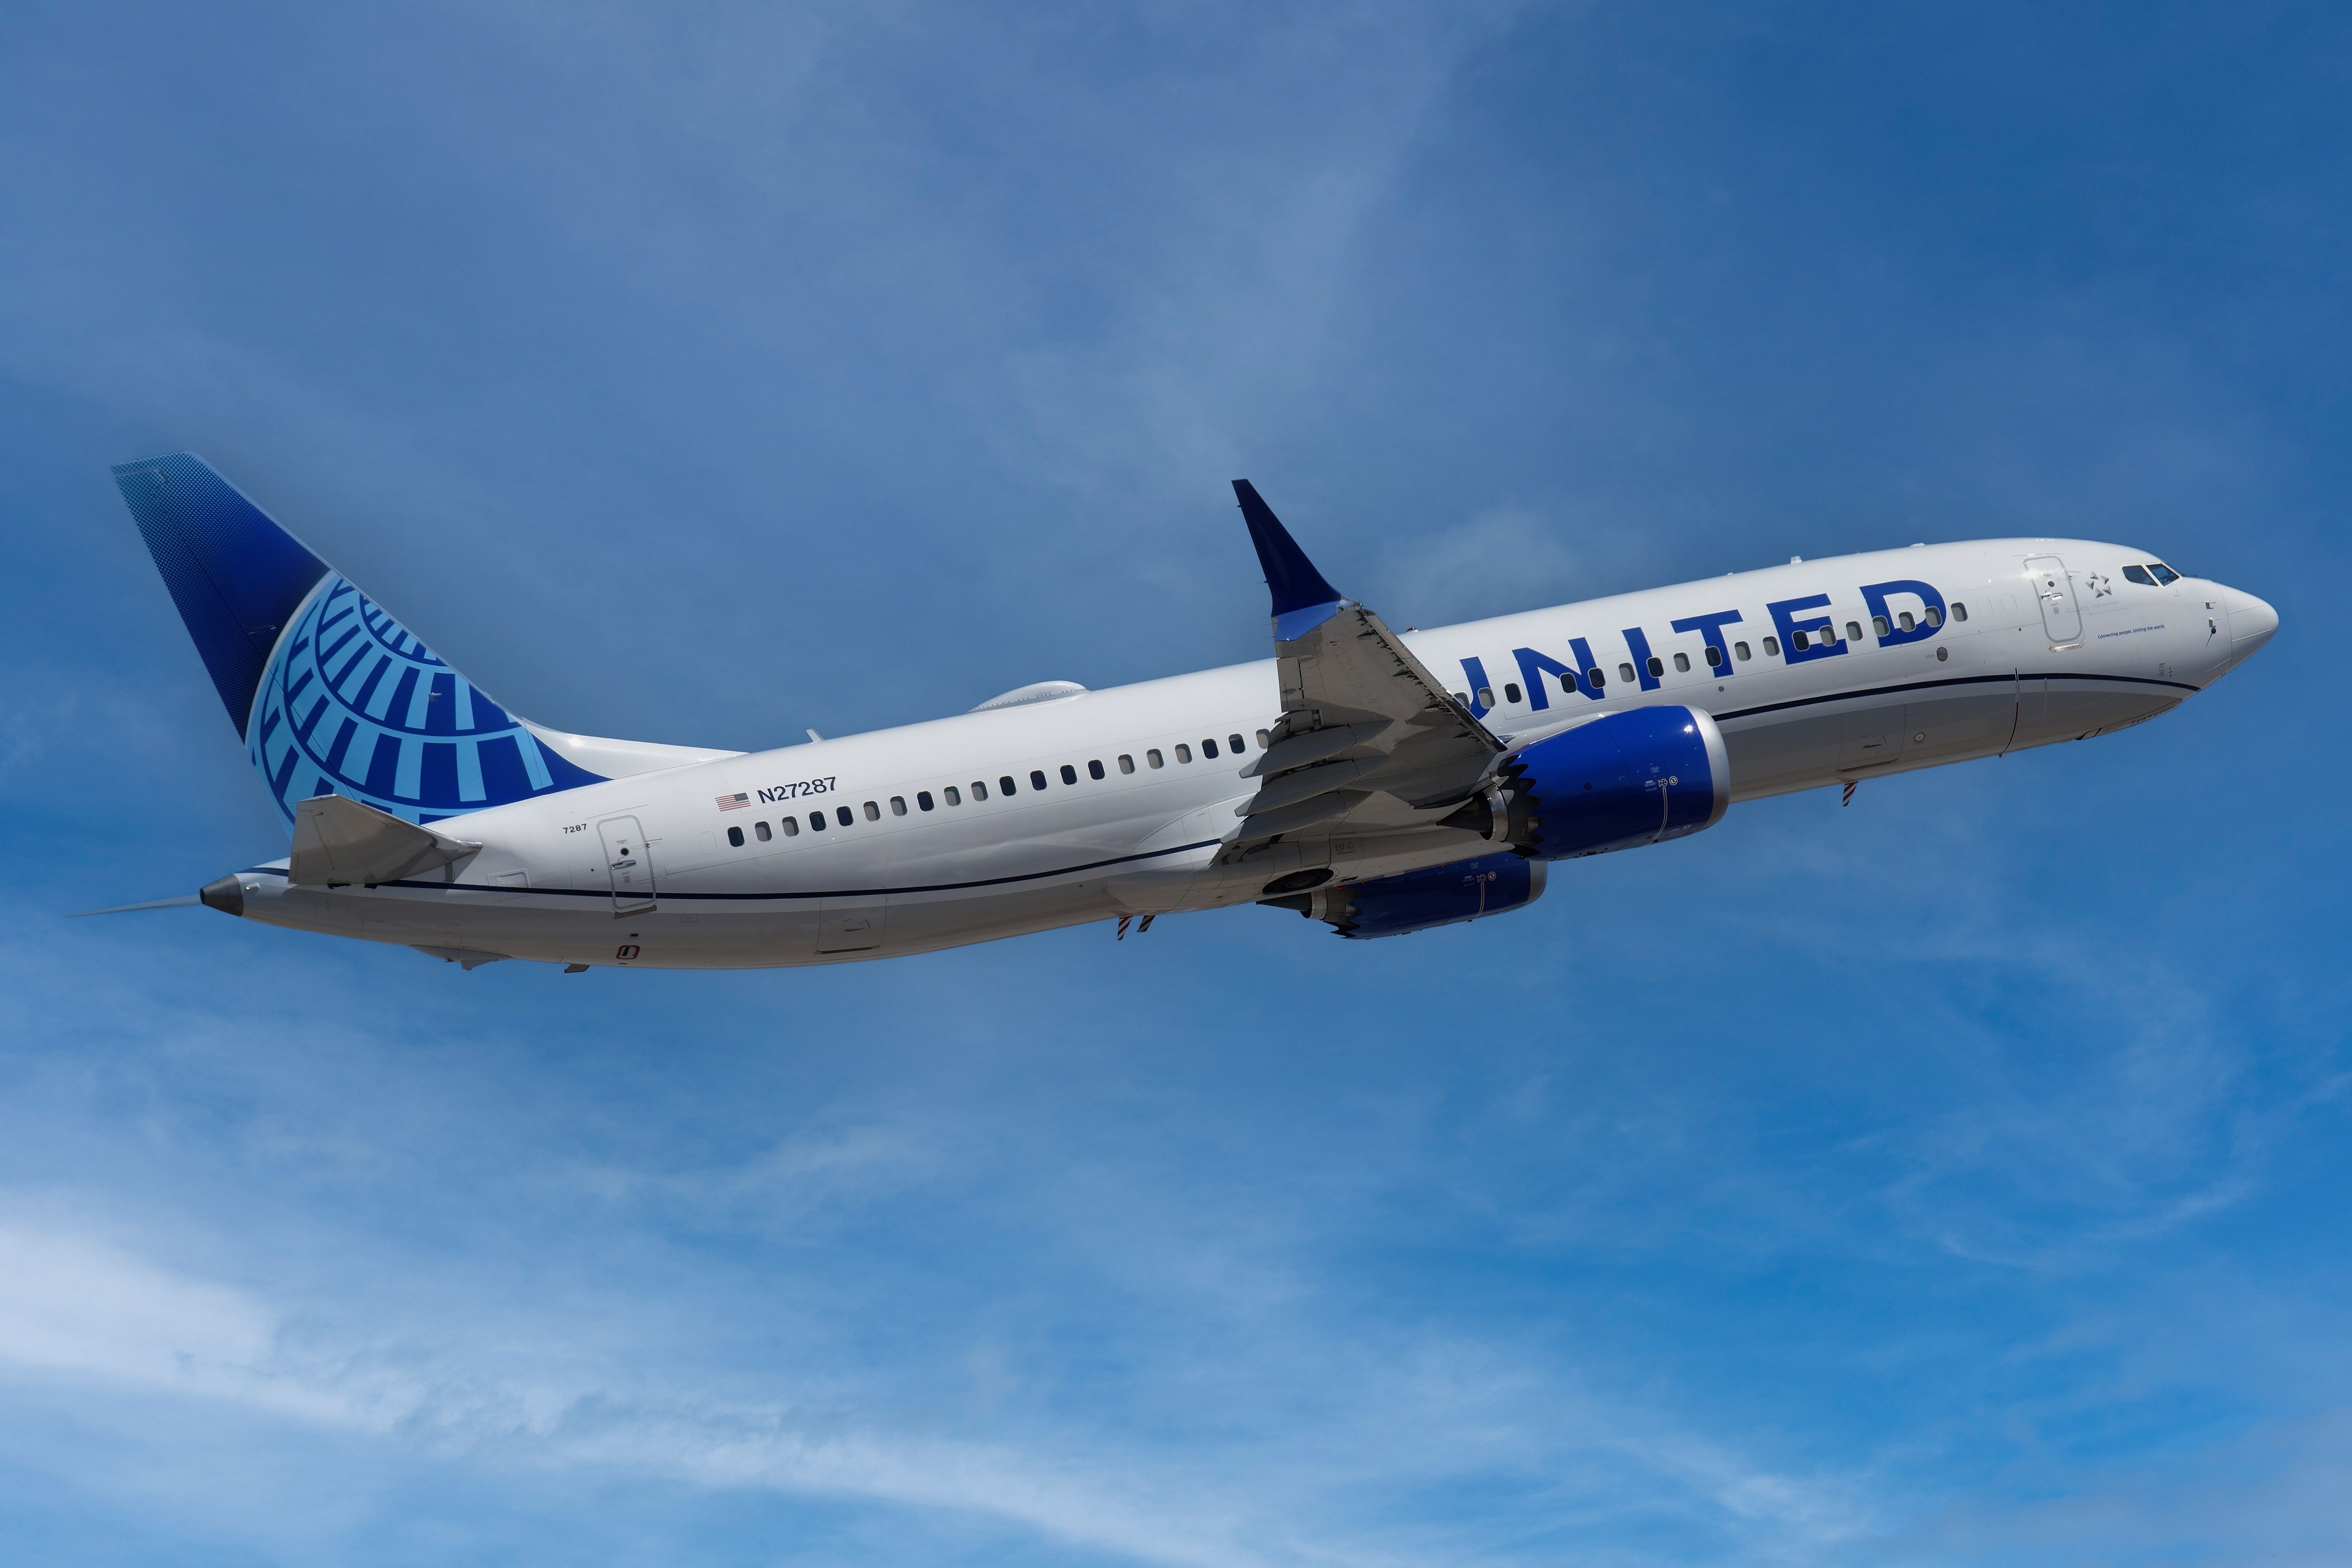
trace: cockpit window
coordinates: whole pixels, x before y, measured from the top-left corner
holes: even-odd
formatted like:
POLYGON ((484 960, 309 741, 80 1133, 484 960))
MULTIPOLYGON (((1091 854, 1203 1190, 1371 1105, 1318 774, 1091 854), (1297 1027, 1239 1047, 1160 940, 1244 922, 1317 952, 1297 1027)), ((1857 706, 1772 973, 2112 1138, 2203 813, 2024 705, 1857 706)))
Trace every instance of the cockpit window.
POLYGON ((2168 585, 2179 580, 2181 575, 2162 562, 2149 562, 2149 568, 2160 584, 2168 585))
POLYGON ((2123 568, 2123 574, 2128 581, 2149 586, 2158 586, 2157 581, 2145 565, 2132 564, 2123 568))

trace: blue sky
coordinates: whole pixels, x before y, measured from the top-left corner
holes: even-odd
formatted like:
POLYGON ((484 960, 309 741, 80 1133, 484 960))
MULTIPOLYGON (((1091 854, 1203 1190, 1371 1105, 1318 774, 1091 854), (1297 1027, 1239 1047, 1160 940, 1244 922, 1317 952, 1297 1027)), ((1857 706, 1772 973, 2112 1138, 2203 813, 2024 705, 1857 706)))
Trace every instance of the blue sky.
POLYGON ((2352 1556, 2344 726, 2326 620, 2347 571, 2352 20, 2319 5, 856 6, 9 6, 0 30, 0 449, 10 471, 0 767, 17 890, 0 974, 0 1533, 53 1563, 1161 1564, 1194 1568, 1559 1563, 2324 1564, 2352 1556), (2105 739, 1740 809, 1698 839, 1564 868, 1528 912, 1371 946, 1271 910, 1175 919, 1118 945, 1099 926, 911 961, 736 976, 480 969, 179 912, 68 924, 67 910, 184 891, 284 841, 103 469, 180 447, 202 452, 509 706, 562 728, 746 747, 933 716, 1045 677, 1106 685, 1259 655, 1265 601, 1225 483, 1250 476, 1337 583, 1405 625, 1914 540, 2043 531, 2116 538, 2270 598, 2284 626, 2261 657, 2175 715, 2105 739))

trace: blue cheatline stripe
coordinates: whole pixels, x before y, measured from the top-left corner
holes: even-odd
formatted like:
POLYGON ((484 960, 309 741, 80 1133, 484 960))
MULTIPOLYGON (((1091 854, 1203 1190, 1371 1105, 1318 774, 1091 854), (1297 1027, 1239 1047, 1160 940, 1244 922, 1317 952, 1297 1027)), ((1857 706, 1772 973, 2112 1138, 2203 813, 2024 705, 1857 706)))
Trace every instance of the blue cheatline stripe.
POLYGON ((2079 673, 2025 674, 2008 673, 1995 675, 1957 676, 1844 691, 1734 710, 1710 713, 1717 722, 1839 701, 1969 685, 2011 684, 2023 680, 2064 680, 2159 687, 2194 695, 2202 688, 2189 683, 2151 678, 2079 673))
MULTIPOLYGON (((656 899, 736 902, 783 902, 828 897, 866 896, 950 891, 1013 884, 1157 859, 1220 844, 1223 840, 1208 840, 1165 849, 1025 873, 960 882, 887 887, 764 893, 671 893, 656 889, 656 899)), ((463 890, 544 896, 609 898, 614 895, 611 887, 585 888, 514 887, 498 883, 445 883, 403 880, 375 885, 430 891, 463 890)), ((288 875, 283 867, 248 867, 236 874, 288 875)))

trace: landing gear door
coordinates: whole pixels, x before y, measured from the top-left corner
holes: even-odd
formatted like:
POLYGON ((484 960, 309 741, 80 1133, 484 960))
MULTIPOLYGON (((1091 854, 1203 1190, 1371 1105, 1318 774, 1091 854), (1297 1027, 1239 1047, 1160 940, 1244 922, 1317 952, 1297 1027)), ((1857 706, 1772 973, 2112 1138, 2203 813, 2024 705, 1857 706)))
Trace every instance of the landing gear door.
POLYGON ((2063 560, 2053 557, 2031 558, 2024 563, 2039 601, 2048 638, 2053 646, 2063 646, 2082 641, 2082 624, 2079 604, 2063 560))
POLYGON ((618 817, 600 821, 598 828, 609 875, 615 916, 649 910, 655 904, 655 883, 650 857, 636 818, 618 817))

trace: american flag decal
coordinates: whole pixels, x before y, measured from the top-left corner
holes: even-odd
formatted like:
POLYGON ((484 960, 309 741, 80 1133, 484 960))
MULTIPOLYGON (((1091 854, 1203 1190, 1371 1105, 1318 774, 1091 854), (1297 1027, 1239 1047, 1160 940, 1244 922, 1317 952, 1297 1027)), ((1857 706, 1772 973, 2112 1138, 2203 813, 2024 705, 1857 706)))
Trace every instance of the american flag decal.
POLYGON ((722 795, 716 797, 717 805, 722 811, 746 808, 751 802, 748 793, 737 793, 730 795, 722 795))

